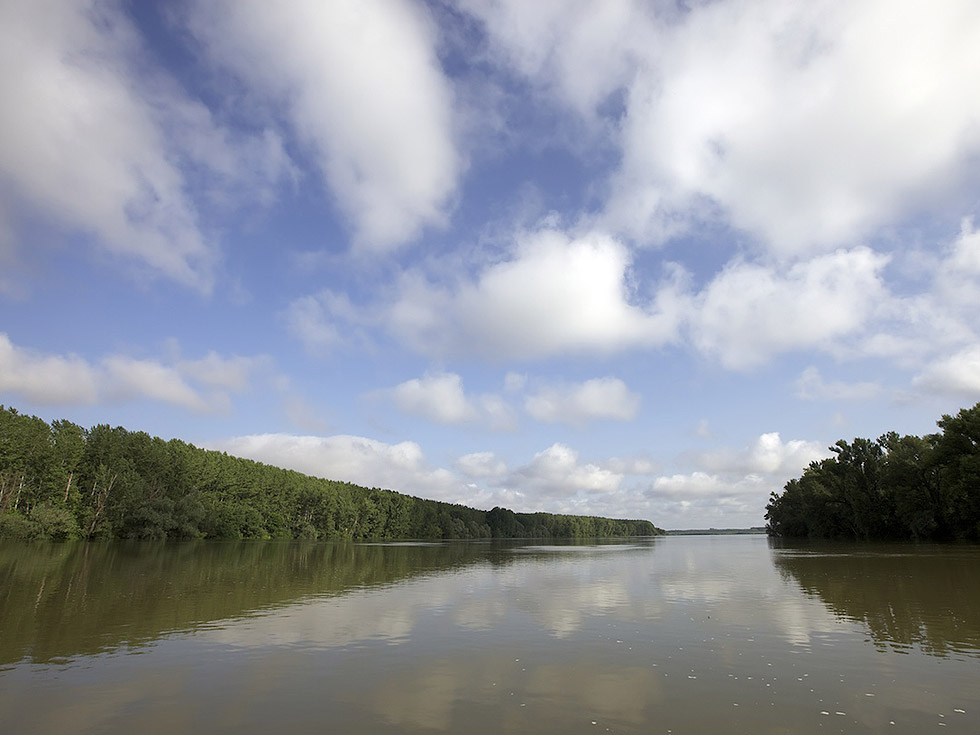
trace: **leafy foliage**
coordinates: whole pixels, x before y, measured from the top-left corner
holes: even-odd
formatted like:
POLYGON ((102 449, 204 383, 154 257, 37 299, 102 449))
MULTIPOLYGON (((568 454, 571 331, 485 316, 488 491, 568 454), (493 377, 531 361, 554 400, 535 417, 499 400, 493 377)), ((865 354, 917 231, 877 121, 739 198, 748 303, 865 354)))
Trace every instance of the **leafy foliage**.
POLYGON ((0 538, 35 539, 118 538, 146 540, 209 538, 401 539, 420 538, 460 539, 518 537, 573 538, 656 535, 662 532, 648 521, 557 515, 545 513, 521 514, 502 508, 486 511, 404 495, 391 491, 317 478, 217 452, 200 449, 179 440, 166 440, 101 424, 86 430, 65 420, 50 423, 0 405, 0 538))
POLYGON ((924 437, 901 436, 891 431, 875 441, 857 438, 849 444, 841 439, 831 449, 836 456, 811 463, 800 478, 789 481, 780 495, 773 493, 766 508, 767 530, 773 536, 822 538, 897 539, 947 541, 958 540, 980 541, 980 402, 971 409, 961 409, 955 417, 945 415, 937 422, 941 432, 924 437))

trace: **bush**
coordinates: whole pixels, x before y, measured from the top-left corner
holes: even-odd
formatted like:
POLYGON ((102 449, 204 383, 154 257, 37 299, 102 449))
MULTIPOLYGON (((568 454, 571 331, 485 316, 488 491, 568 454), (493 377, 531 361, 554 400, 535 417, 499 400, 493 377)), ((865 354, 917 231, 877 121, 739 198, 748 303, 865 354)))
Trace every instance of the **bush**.
POLYGON ((76 519, 66 508, 38 505, 31 511, 31 520, 36 524, 38 533, 37 537, 57 541, 63 541, 77 539, 82 535, 76 519))
POLYGON ((30 540, 36 538, 37 529, 35 524, 29 518, 17 513, 5 513, 0 516, 0 539, 21 540, 30 540))

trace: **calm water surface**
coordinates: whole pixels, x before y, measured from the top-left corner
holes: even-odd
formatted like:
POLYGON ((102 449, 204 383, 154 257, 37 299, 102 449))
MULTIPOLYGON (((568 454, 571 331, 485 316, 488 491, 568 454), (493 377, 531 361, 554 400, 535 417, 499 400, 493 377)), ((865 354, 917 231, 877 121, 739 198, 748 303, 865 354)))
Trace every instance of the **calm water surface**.
POLYGON ((660 538, 634 543, 553 546, 497 543, 338 545, 295 542, 0 546, 0 724, 9 733, 566 733, 980 733, 980 549, 903 546, 779 546, 760 536, 660 538))

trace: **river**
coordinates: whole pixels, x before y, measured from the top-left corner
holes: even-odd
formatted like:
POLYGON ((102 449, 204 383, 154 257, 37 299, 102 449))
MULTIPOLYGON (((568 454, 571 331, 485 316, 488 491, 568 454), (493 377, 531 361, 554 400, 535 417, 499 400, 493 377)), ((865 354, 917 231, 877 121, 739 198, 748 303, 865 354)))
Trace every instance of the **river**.
POLYGON ((980 733, 980 547, 784 545, 760 536, 691 536, 581 544, 510 542, 371 544, 271 542, 148 544, 0 545, 0 720, 4 732, 15 733, 380 733, 634 733, 675 735, 717 733, 980 733))

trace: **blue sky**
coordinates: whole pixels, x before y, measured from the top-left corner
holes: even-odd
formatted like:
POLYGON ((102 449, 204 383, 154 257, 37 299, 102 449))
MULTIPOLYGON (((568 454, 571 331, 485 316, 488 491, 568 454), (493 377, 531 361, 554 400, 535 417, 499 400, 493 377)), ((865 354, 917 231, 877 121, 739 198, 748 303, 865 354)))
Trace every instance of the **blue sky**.
POLYGON ((320 475, 468 505, 645 518, 667 528, 761 525, 766 499, 840 438, 932 432, 936 418, 980 401, 980 222, 980 7, 974 2, 690 2, 463 0, 454 3, 401 0, 120 2, 12 0, 0 14, 0 402, 46 418, 119 425, 320 475))

